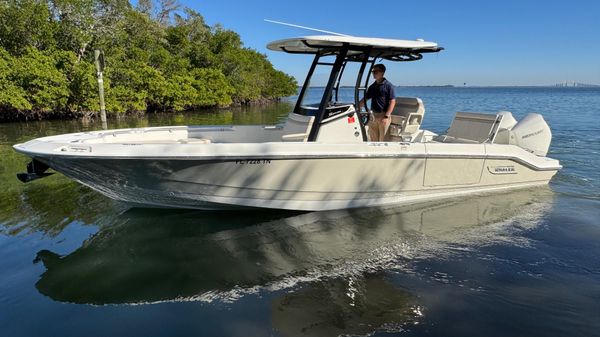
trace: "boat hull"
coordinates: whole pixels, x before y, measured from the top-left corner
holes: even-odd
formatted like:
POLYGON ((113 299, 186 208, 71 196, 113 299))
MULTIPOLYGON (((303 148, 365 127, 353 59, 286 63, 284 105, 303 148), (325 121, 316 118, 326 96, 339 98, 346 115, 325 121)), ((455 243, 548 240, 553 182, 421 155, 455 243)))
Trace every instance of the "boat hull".
POLYGON ((89 158, 73 156, 38 156, 33 158, 45 163, 55 170, 111 198, 138 206, 214 210, 265 208, 313 211, 413 203, 428 200, 477 193, 505 190, 547 184, 557 170, 549 169, 536 169, 508 158, 480 158, 448 155, 444 157, 423 155, 406 157, 306 158, 257 159, 241 158, 164 158, 89 158))

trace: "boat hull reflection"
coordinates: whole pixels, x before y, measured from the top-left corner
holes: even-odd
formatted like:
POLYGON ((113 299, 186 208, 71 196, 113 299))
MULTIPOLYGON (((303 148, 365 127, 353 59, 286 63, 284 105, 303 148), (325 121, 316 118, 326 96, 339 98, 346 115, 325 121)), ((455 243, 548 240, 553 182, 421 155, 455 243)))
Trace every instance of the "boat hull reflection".
POLYGON ((448 201, 385 209, 365 209, 297 214, 283 213, 235 213, 228 215, 197 212, 162 212, 133 209, 101 226, 99 231, 79 248, 64 257, 46 250, 39 252, 37 259, 47 267, 36 286, 39 291, 57 301, 98 304, 143 303, 166 301, 213 300, 234 300, 242 295, 262 290, 276 290, 307 282, 380 271, 408 259, 426 258, 443 253, 443 248, 450 245, 492 243, 499 227, 490 225, 522 219, 519 225, 535 226, 551 205, 552 193, 547 187, 498 195, 478 196, 458 201, 448 201))

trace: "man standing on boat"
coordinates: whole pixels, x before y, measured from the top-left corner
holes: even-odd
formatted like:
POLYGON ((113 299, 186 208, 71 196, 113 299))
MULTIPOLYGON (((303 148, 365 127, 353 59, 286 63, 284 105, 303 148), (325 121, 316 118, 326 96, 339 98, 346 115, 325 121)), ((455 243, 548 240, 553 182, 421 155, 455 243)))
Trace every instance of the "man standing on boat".
POLYGON ((387 132, 391 122, 391 115, 395 105, 395 92, 393 84, 387 80, 384 76, 386 68, 383 64, 375 64, 372 71, 375 82, 368 87, 365 98, 362 99, 359 104, 359 110, 366 104, 366 100, 371 99, 371 109, 375 118, 368 122, 369 141, 384 141, 387 132))

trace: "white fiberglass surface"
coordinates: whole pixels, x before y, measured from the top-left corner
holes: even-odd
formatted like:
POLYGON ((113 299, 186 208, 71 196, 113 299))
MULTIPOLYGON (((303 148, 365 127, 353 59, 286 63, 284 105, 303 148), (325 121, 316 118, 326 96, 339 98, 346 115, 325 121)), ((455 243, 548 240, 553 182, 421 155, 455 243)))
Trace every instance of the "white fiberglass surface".
POLYGON ((245 126, 218 126, 208 127, 204 126, 194 127, 188 127, 184 129, 169 129, 159 128, 133 129, 125 131, 112 131, 99 132, 80 140, 79 142, 88 144, 107 143, 113 143, 117 144, 124 143, 152 144, 191 143, 247 143, 281 141, 281 127, 275 126, 243 125, 245 126))

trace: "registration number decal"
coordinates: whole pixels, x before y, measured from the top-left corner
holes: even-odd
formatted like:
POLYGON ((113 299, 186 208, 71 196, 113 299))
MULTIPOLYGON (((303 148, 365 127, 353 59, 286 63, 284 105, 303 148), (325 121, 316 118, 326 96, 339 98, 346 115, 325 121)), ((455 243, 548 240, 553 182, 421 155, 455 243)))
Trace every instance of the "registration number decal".
POLYGON ((236 159, 235 164, 242 165, 250 165, 255 164, 253 165, 264 164, 271 164, 271 160, 267 159, 248 159, 244 160, 237 160, 236 159))

